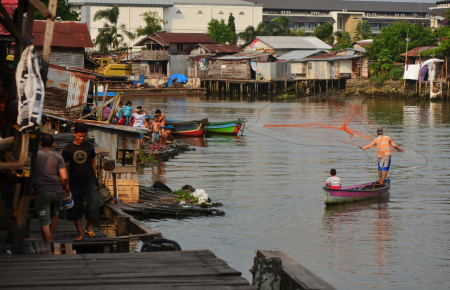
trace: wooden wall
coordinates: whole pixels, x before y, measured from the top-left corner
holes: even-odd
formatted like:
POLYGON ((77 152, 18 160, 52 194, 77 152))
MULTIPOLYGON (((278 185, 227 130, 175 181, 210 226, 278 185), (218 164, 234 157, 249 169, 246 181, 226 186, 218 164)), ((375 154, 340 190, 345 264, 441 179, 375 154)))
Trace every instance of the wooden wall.
POLYGON ((232 61, 218 60, 213 63, 209 63, 209 68, 207 72, 207 79, 230 79, 251 80, 251 69, 249 60, 234 60, 232 61))

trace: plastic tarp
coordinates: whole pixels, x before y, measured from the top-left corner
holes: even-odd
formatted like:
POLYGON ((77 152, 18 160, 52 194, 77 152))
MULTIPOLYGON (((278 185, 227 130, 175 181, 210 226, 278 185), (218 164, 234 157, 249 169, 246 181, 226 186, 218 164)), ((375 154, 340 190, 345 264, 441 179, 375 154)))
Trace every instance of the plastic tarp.
POLYGON ((444 62, 444 60, 438 59, 430 59, 426 61, 422 64, 422 67, 430 63, 437 62, 444 62))
POLYGON ((171 87, 172 87, 174 81, 178 82, 179 83, 186 83, 188 80, 188 78, 182 74, 177 74, 170 76, 168 79, 168 86, 171 87))
POLYGON ((420 68, 420 64, 417 64, 413 65, 406 65, 405 68, 403 79, 414 80, 418 80, 420 68))

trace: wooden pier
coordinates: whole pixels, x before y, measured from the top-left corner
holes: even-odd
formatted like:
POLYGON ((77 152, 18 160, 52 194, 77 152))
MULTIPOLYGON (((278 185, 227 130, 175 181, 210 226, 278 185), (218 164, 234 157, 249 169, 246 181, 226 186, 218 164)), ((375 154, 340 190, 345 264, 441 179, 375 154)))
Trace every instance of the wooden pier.
POLYGON ((128 253, 91 254, 72 255, 10 256, 0 255, 0 269, 2 269, 2 282, 0 288, 15 289, 87 289, 91 290, 100 289, 178 289, 182 290, 221 289, 234 289, 238 290, 255 289, 242 277, 240 272, 232 268, 224 261, 218 258, 209 250, 195 251, 153 252, 132 254, 128 253))
POLYGON ((257 80, 253 79, 249 80, 221 79, 206 79, 201 81, 202 87, 206 88, 208 93, 217 93, 221 95, 268 94, 275 94, 291 92, 304 95, 313 95, 328 92, 328 91, 345 89, 346 78, 340 79, 302 79, 269 80, 257 80))

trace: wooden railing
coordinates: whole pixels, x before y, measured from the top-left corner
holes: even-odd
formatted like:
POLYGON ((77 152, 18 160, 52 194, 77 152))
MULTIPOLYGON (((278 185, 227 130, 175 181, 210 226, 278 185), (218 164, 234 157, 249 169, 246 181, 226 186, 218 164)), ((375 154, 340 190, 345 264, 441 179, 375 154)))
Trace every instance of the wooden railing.
POLYGON ((141 53, 141 60, 168 60, 169 58, 169 52, 166 50, 142 50, 141 53))

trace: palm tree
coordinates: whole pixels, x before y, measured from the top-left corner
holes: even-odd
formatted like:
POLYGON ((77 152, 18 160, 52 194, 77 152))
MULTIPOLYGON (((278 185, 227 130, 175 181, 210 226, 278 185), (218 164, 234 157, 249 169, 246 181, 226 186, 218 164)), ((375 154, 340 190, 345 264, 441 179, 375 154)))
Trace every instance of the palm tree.
POLYGON ((135 35, 127 30, 125 24, 118 24, 119 13, 119 6, 115 3, 111 9, 99 10, 94 15, 94 21, 103 19, 107 21, 104 24, 103 28, 100 32, 94 44, 99 46, 100 51, 107 51, 108 46, 112 43, 117 51, 119 44, 123 39, 123 35, 117 32, 119 31, 132 40, 135 39, 135 35))
POLYGON ((271 36, 286 36, 290 35, 289 21, 288 17, 284 16, 273 18, 267 28, 271 36))

